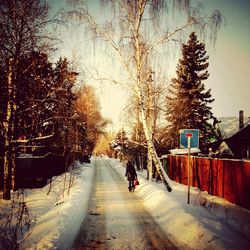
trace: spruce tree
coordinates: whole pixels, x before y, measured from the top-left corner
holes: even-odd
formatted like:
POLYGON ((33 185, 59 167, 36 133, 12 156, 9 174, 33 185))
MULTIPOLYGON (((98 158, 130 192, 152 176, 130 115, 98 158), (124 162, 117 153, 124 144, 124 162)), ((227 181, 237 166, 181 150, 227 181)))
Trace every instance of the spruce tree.
POLYGON ((214 116, 209 105, 214 101, 211 95, 211 89, 205 91, 205 86, 204 81, 208 79, 209 74, 207 69, 209 65, 208 61, 209 57, 206 55, 205 44, 199 42, 195 33, 192 32, 187 43, 182 45, 182 57, 179 61, 176 72, 178 77, 172 79, 169 89, 169 92, 166 99, 166 118, 169 123, 168 130, 168 135, 171 139, 171 143, 170 147, 174 148, 179 146, 179 129, 199 129, 200 135, 200 149, 205 150, 208 143, 219 137, 215 125, 219 122, 214 116))

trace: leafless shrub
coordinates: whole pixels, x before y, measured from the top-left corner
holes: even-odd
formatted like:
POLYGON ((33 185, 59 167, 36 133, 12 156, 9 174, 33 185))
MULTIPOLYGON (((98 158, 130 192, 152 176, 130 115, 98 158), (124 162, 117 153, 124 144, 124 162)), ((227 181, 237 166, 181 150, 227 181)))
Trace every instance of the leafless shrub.
POLYGON ((19 249, 20 244, 28 238, 31 234, 34 227, 36 221, 35 217, 30 214, 27 206, 24 200, 24 195, 22 191, 21 195, 18 191, 17 193, 12 193, 12 197, 11 201, 7 201, 3 204, 1 204, 0 211, 0 248, 13 250, 15 249, 19 249))

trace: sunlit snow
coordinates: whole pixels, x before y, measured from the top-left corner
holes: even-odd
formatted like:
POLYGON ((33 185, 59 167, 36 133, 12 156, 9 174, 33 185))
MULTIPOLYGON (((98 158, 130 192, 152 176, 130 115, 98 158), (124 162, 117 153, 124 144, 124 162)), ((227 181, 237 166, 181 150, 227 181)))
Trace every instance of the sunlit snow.
MULTIPOLYGON (((196 188, 191 188, 191 204, 187 205, 187 190, 186 186, 174 182, 174 189, 171 193, 167 192, 164 186, 161 182, 150 182, 145 178, 146 170, 138 173, 140 184, 132 195, 136 195, 144 204, 146 208, 163 230, 182 244, 185 244, 194 249, 249 249, 250 245, 250 212, 232 204, 220 198, 208 195, 206 192, 202 192, 196 188)), ((91 164, 77 164, 74 184, 68 196, 66 191, 63 198, 62 194, 63 181, 64 175, 58 177, 54 180, 52 191, 47 195, 49 185, 41 189, 26 190, 26 201, 31 213, 37 217, 37 221, 31 236, 21 245, 21 249, 70 249, 79 228, 88 211, 88 203, 91 192, 94 174, 95 164, 95 158, 92 158, 91 164)), ((124 178, 124 190, 127 186, 124 176, 124 166, 118 160, 102 157, 114 170, 124 178)))

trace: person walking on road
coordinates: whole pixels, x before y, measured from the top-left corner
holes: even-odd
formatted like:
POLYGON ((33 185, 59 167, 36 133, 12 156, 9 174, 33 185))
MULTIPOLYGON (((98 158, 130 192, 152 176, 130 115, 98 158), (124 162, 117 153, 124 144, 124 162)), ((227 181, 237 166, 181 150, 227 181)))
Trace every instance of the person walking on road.
POLYGON ((136 170, 135 169, 130 160, 129 159, 126 165, 126 169, 125 176, 127 176, 127 180, 129 181, 129 185, 128 188, 130 192, 134 190, 135 187, 134 182, 137 178, 136 170))

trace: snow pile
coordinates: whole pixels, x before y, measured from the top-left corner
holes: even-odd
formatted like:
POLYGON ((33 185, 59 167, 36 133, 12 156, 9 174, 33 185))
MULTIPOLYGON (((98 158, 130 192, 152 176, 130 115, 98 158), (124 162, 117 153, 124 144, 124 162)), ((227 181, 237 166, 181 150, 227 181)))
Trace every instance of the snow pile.
MULTIPOLYGON (((63 196, 62 192, 63 186, 64 174, 57 177, 53 182, 51 191, 48 196, 47 193, 50 185, 48 185, 41 189, 26 190, 26 202, 32 214, 36 215, 37 221, 34 229, 30 237, 24 243, 20 249, 69 249, 72 244, 74 239, 87 212, 89 199, 91 193, 94 173, 94 169, 90 163, 82 166, 79 164, 75 170, 75 179, 69 195, 67 195, 67 185, 63 196)), ((66 175, 67 179, 69 178, 69 174, 66 175)))
MULTIPOLYGON (((234 205, 221 198, 209 195, 205 192, 201 192, 198 188, 191 188, 191 204, 187 205, 187 187, 181 184, 174 182, 174 188, 171 193, 167 192, 163 184, 147 181, 145 177, 146 171, 142 172, 138 172, 138 176, 140 184, 136 189, 135 194, 142 199, 147 209, 166 233, 171 235, 178 241, 195 249, 249 249, 250 243, 250 211, 244 209, 234 205)), ((121 163, 113 159, 108 160, 119 174, 124 175, 124 170, 121 163)))

